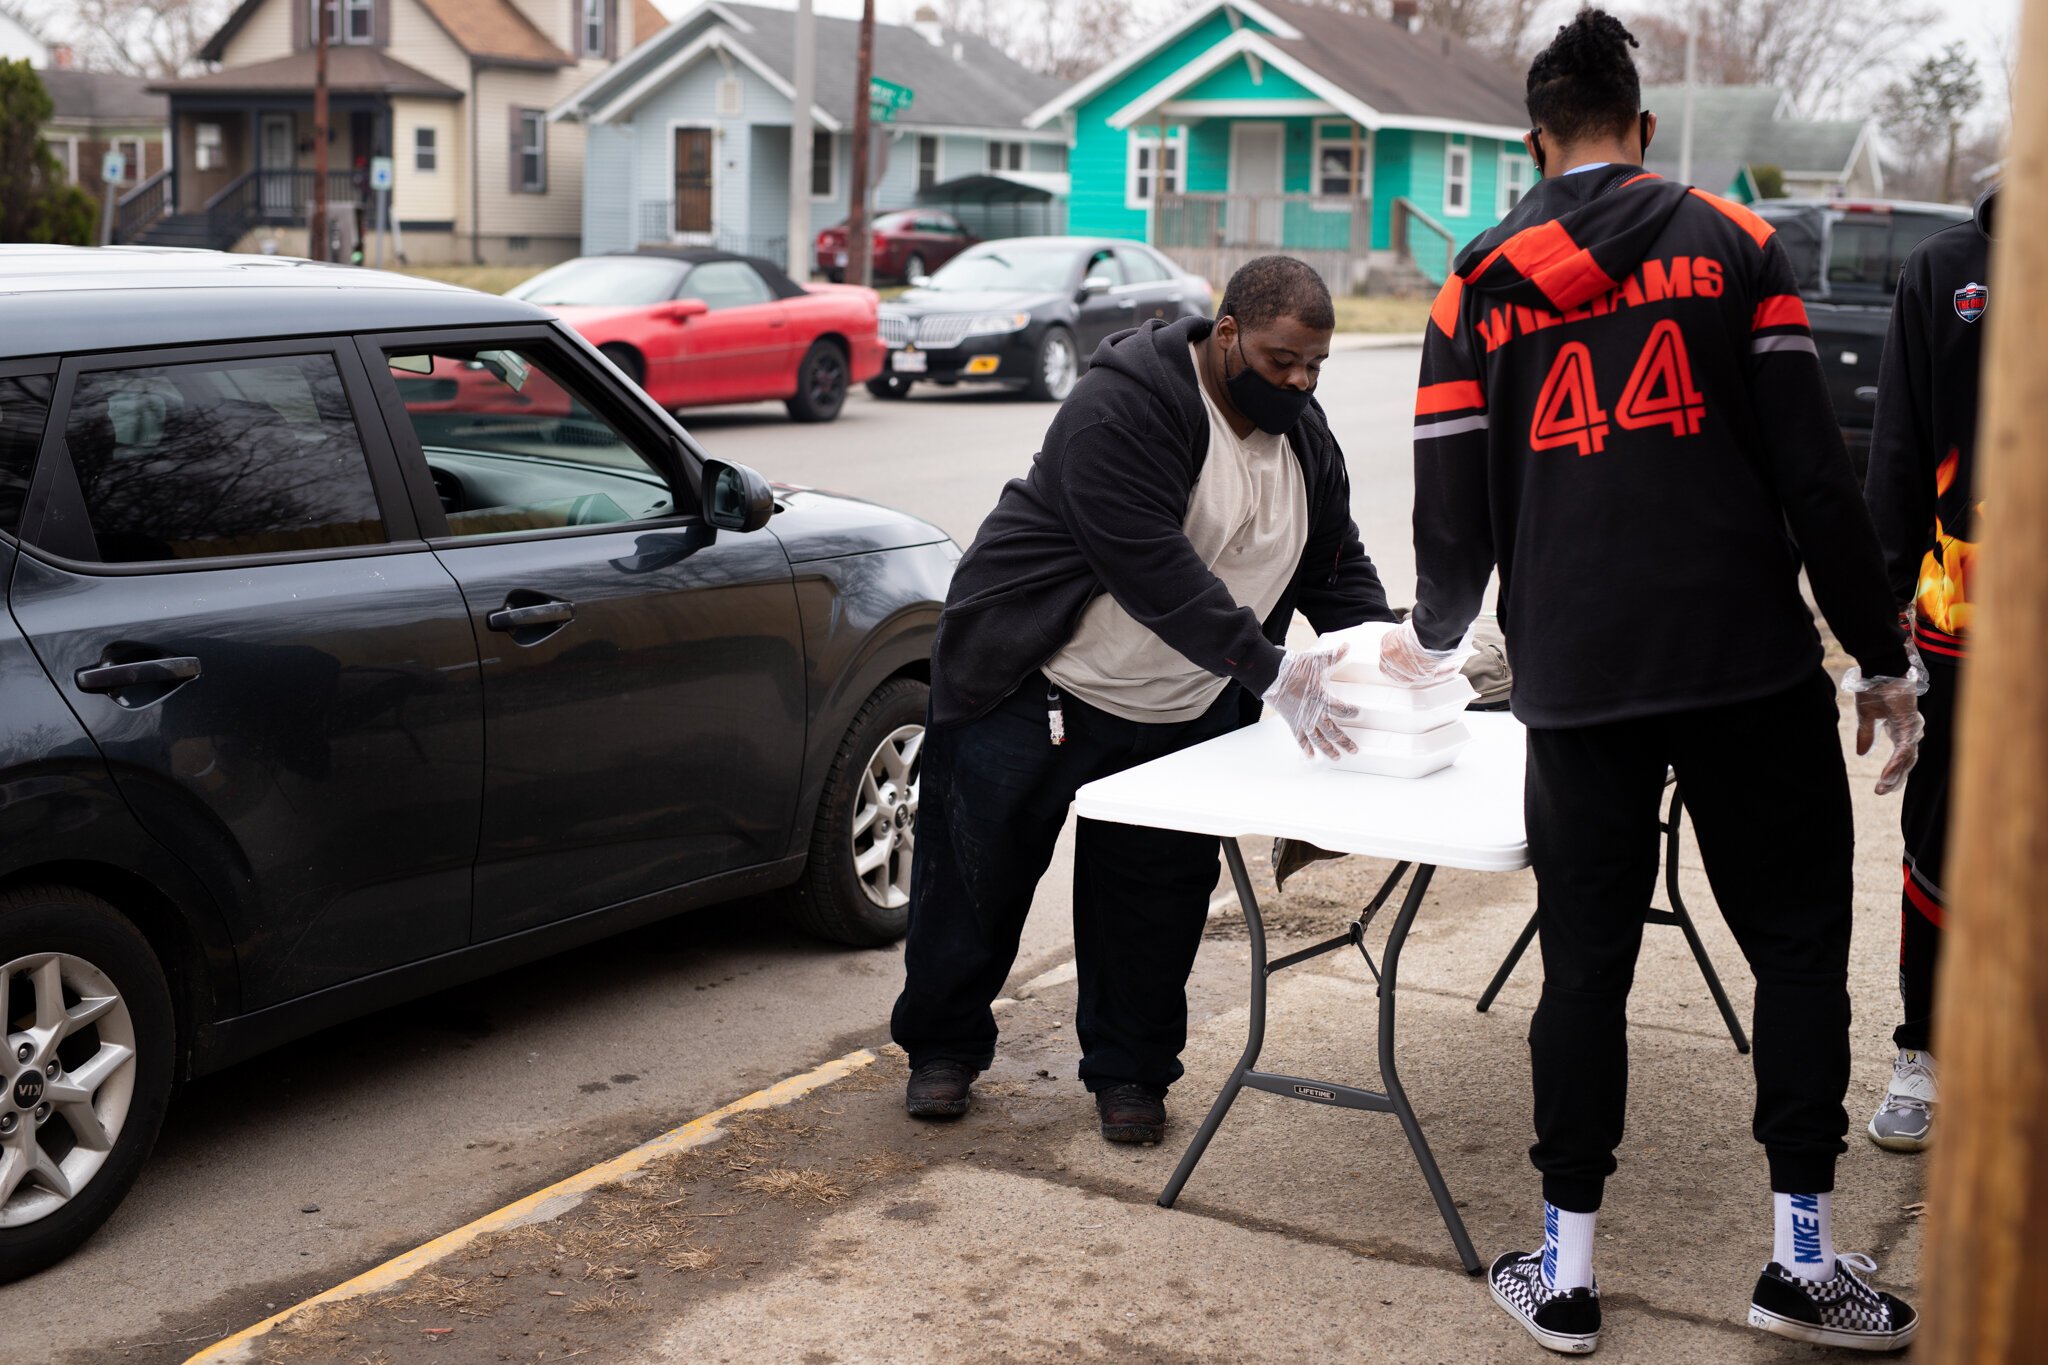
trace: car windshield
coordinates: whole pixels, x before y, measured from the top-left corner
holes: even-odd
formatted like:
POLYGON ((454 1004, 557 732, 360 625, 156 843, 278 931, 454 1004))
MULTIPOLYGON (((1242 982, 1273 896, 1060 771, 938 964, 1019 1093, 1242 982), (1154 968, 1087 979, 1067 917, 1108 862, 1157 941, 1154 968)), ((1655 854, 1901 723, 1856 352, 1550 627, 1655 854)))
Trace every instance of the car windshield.
POLYGON ((1007 245, 978 249, 956 256, 933 275, 925 287, 944 292, 1003 290, 1038 292, 1064 289, 1072 276, 1077 253, 1071 248, 1019 247, 1007 245))
POLYGON ((544 306, 623 307, 653 304, 673 299, 687 266, 682 262, 650 257, 619 256, 580 258, 552 268, 511 291, 509 296, 544 306))

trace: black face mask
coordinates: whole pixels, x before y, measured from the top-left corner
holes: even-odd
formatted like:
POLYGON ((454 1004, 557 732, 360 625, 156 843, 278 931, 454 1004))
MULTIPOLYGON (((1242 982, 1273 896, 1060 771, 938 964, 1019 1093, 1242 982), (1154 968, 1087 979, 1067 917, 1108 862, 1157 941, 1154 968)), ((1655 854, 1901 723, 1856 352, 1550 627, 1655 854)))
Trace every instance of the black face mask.
POLYGON ((1273 384, 1254 369, 1244 355, 1240 339, 1238 348, 1243 367, 1235 376, 1228 375, 1228 351, 1225 355, 1226 389, 1233 405, 1261 431, 1274 436, 1290 432, 1300 421, 1312 396, 1313 389, 1301 390, 1273 384))

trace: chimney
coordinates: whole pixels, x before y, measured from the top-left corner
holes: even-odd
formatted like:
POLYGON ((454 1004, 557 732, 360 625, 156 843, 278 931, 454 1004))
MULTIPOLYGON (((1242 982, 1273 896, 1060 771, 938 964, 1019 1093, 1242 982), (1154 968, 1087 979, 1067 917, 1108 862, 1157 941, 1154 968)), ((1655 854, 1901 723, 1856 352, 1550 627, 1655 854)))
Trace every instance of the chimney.
POLYGON ((911 27, 930 44, 934 46, 942 46, 944 41, 944 30, 938 13, 931 5, 920 5, 915 12, 911 27))
POLYGON ((1407 32, 1415 32, 1420 28, 1419 0, 1392 0, 1391 9, 1391 17, 1396 26, 1407 32))
POLYGON ((57 70, 70 70, 74 64, 74 50, 67 44, 51 44, 48 50, 51 68, 57 70))

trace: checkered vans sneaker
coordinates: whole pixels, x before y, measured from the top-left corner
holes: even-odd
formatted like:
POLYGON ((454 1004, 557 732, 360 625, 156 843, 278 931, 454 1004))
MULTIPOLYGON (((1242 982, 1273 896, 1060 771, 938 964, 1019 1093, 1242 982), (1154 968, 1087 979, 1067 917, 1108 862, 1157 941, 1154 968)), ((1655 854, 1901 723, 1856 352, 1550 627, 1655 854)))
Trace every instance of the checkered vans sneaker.
POLYGON ((1560 1292, 1547 1286, 1543 1277, 1541 1252, 1507 1252, 1495 1260, 1487 1275, 1493 1299, 1525 1328, 1538 1343, 1553 1351, 1572 1354, 1590 1354, 1598 1345, 1601 1323, 1597 1286, 1560 1292))
POLYGON ((1820 1345, 1876 1352, 1899 1351, 1912 1341, 1917 1327, 1917 1314, 1911 1306, 1895 1296, 1872 1288, 1860 1276, 1874 1273, 1876 1265, 1868 1256, 1851 1253, 1838 1256, 1835 1277, 1818 1283, 1797 1278, 1773 1261, 1759 1278, 1748 1313, 1748 1323, 1769 1333, 1820 1345))
POLYGON ((1932 1120, 1937 1094, 1934 1059, 1924 1051, 1899 1050, 1896 1057, 1893 1076, 1883 1100, 1867 1126, 1868 1135, 1878 1147, 1897 1152, 1921 1152, 1930 1145, 1932 1120))

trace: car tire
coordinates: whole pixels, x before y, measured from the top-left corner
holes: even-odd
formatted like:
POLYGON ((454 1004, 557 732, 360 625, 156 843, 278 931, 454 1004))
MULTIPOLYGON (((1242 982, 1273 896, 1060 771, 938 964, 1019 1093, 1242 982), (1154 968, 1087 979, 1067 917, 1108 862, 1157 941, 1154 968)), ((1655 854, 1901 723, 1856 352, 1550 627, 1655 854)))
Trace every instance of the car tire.
POLYGON ((785 403, 789 416, 795 421, 805 423, 827 422, 836 419, 844 405, 849 385, 850 374, 846 353, 831 341, 822 340, 812 343, 798 368, 795 394, 785 403))
POLYGON ((865 387, 874 398, 885 400, 900 400, 907 397, 911 389, 912 381, 897 375, 885 374, 866 381, 865 387))
POLYGON ((638 387, 644 388, 645 366, 640 354, 633 347, 620 343, 609 343, 599 347, 600 354, 609 360, 638 387))
POLYGON ((915 837, 919 763, 930 690, 923 681, 899 677, 884 684, 861 706, 836 752, 821 794, 806 868, 791 897, 795 919, 806 931, 850 946, 873 947, 893 943, 906 935, 909 919, 909 878, 915 837), (858 864, 881 847, 880 863, 863 874, 858 864))
POLYGON ((33 1074, 12 1047, 1 1054, 0 1153, 48 1162, 70 1186, 67 1193, 34 1172, 19 1182, 0 1205, 0 1284, 18 1279, 63 1260, 105 1222, 132 1186, 157 1138, 173 1086, 177 1045, 175 1014, 163 971, 147 941, 132 923, 105 901, 69 887, 37 886, 0 893, 0 1016, 14 1046, 37 1047, 21 1038, 28 1025, 53 1019, 39 998, 53 980, 73 1017, 84 999, 112 999, 94 1015, 73 1025, 27 1060, 41 1070, 49 1097, 40 1108, 20 1109, 20 1083, 33 1074), (104 1150, 87 1140, 86 1124, 91 1124, 104 1150), (65 1103, 67 1089, 86 1098, 65 1103))
POLYGON ((1063 326, 1052 325, 1040 337, 1034 356, 1031 376, 1026 389, 1027 396, 1039 401, 1063 401, 1070 392, 1080 373, 1080 359, 1073 334, 1063 326))
POLYGON ((902 278, 906 284, 910 283, 929 273, 924 258, 919 254, 913 253, 906 260, 902 278))
POLYGON ((825 272, 829 282, 836 284, 841 284, 845 282, 846 272, 844 268, 830 268, 825 272))

